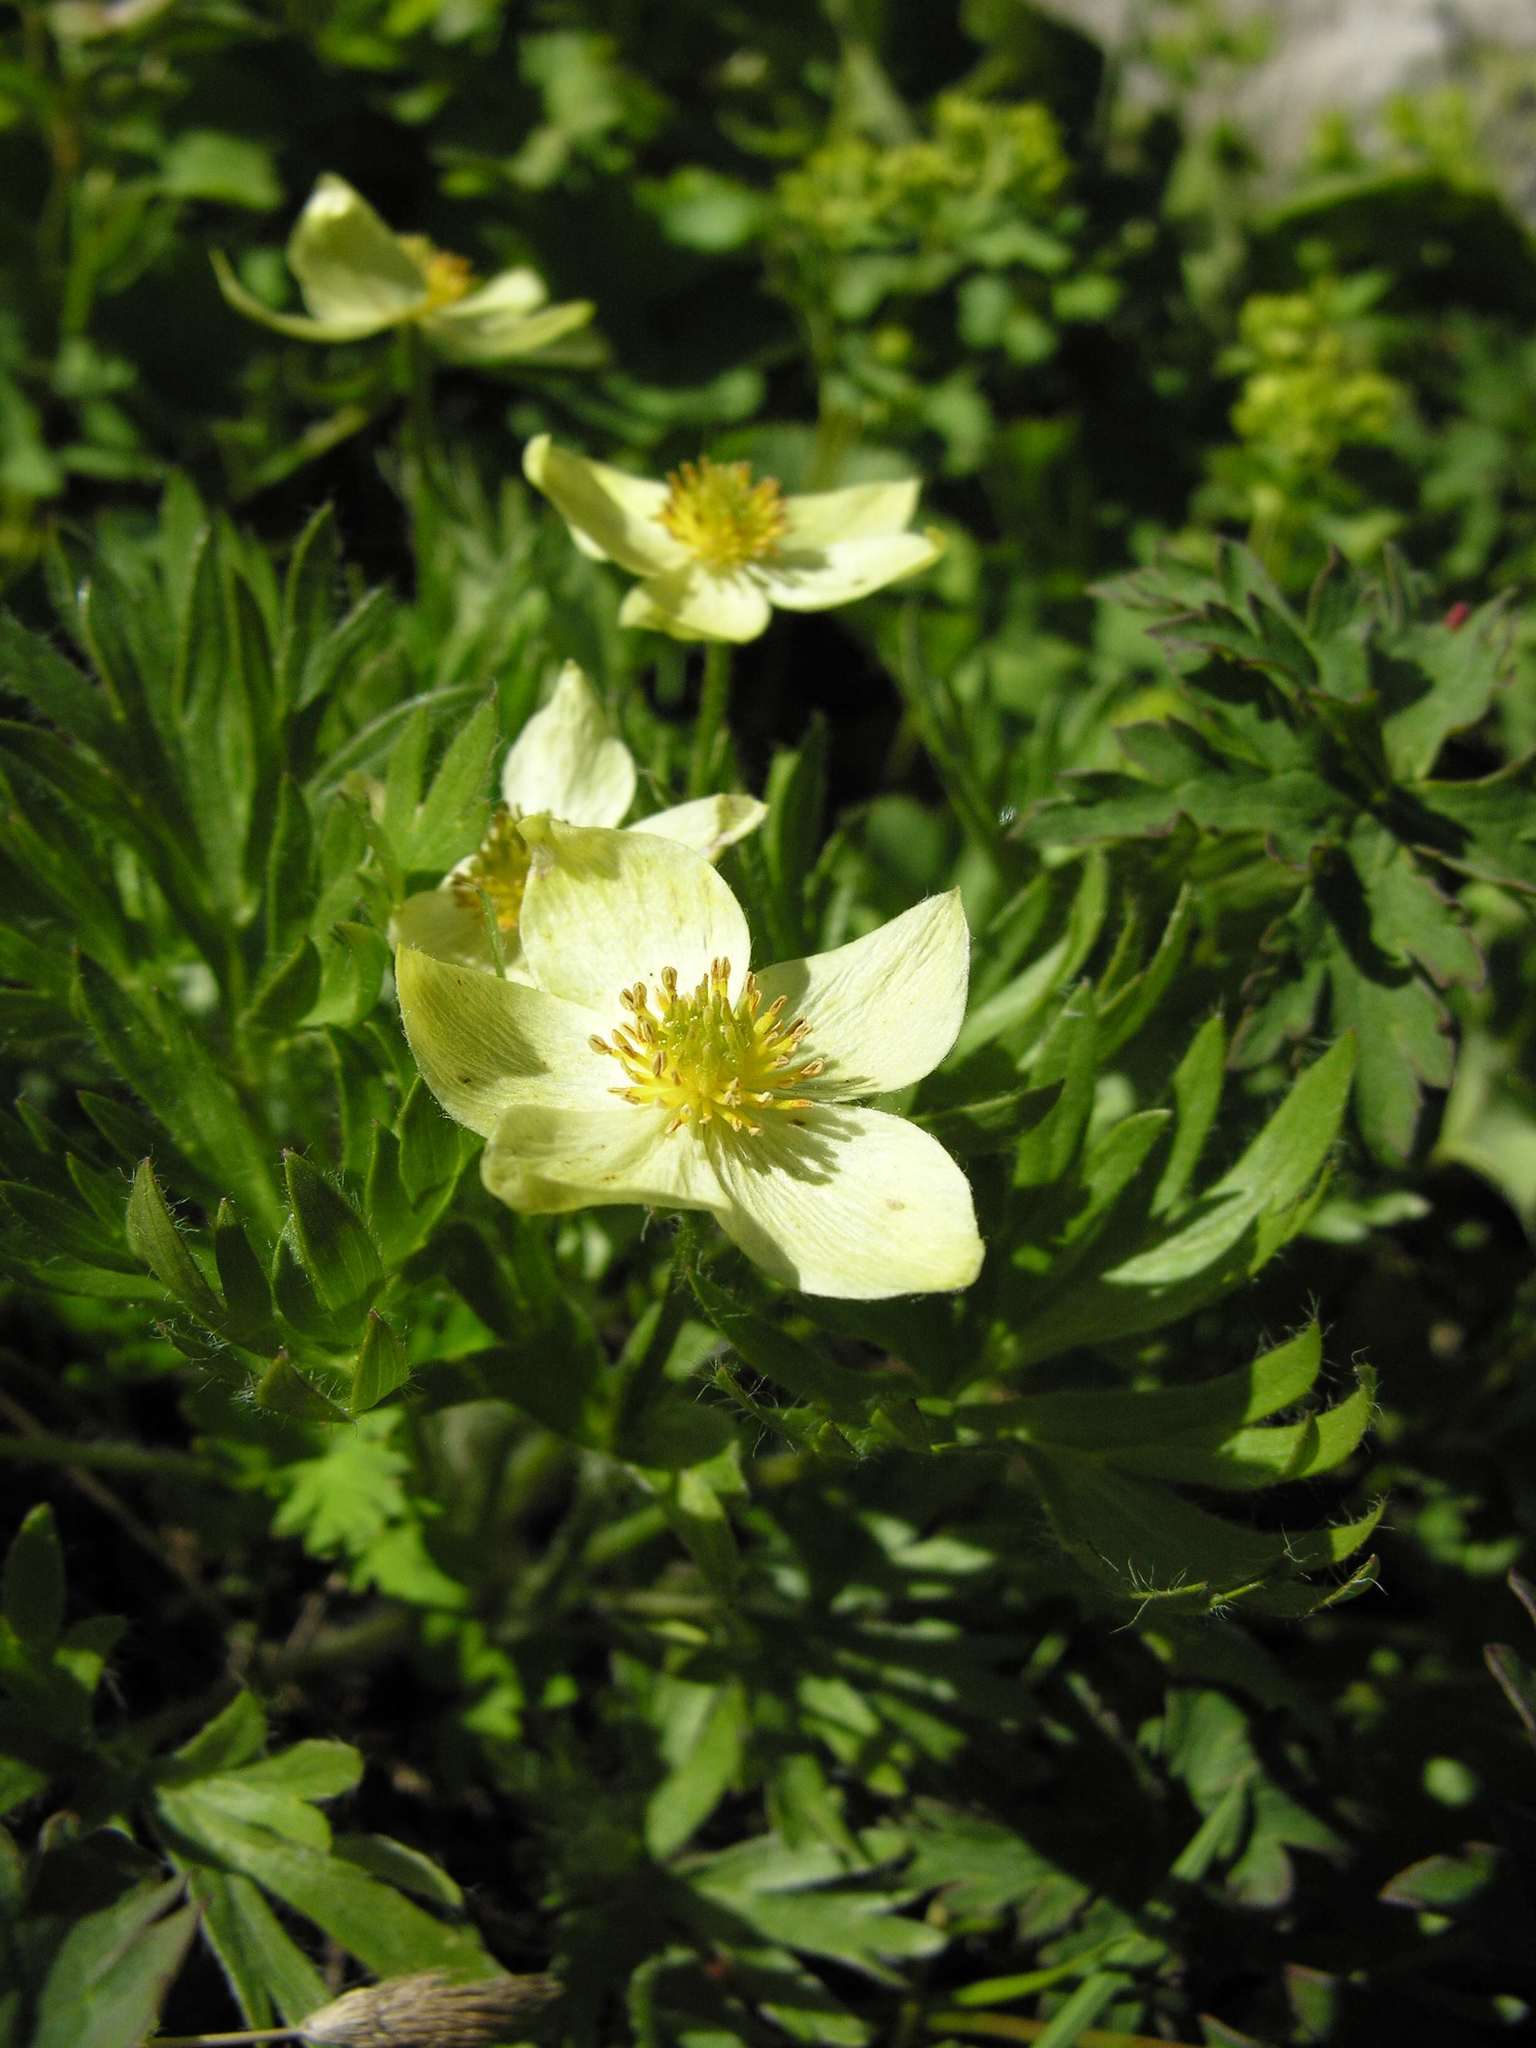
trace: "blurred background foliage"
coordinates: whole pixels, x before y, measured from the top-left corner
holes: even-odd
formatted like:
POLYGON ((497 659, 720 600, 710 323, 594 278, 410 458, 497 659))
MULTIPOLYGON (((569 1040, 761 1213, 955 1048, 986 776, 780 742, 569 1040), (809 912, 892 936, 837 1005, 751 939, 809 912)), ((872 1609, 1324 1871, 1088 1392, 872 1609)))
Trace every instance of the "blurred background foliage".
POLYGON ((132 2048, 147 2028, 295 2022, 362 1969, 556 1968, 573 2042, 1168 2041, 1269 2044, 1498 2041, 1530 2023, 1535 1691, 1524 1581, 1531 1526, 1536 983, 1528 943, 1536 653, 1521 601, 1536 551, 1536 256, 1454 95, 1401 105, 1376 141, 1329 121, 1282 190, 1234 130, 1180 120, 1182 95, 1265 44, 1207 4, 1171 8, 1141 53, 1167 85, 1149 110, 1097 45, 1024 1, 326 0, 26 0, 0 23, 0 575, 6 584, 0 1016, 7 1061, 0 1437, 18 1529, 3 1583, 0 2041, 65 2048, 84 1983, 100 2048, 132 2048), (870 1309, 775 1296, 737 1262, 628 1210, 535 1224, 500 1211, 416 1080, 387 1000, 389 911, 479 842, 497 756, 564 657, 587 667, 640 763, 646 811, 681 789, 697 680, 681 649, 616 627, 619 592, 520 483, 521 446, 539 432, 653 475, 708 448, 805 490, 915 473, 948 552, 922 584, 827 618, 785 618, 736 660, 734 755, 771 818, 726 870, 777 954, 838 942, 959 878, 979 944, 966 1036, 914 1107, 971 1172, 993 1256, 967 1299, 870 1309), (241 321, 217 291, 213 250, 267 303, 293 306, 285 236, 322 171, 486 274, 519 261, 598 310, 592 338, 503 369, 423 368, 402 336, 321 349, 241 321))

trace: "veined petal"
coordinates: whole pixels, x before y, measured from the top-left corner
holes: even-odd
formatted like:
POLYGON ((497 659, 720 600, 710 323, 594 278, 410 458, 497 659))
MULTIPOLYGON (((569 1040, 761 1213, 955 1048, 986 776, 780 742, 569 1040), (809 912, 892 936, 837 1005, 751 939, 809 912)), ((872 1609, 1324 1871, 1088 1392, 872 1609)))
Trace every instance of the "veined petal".
POLYGON ((540 988, 601 1015, 600 1033, 621 1021, 619 994, 639 980, 655 991, 663 969, 673 967, 684 989, 697 984, 717 957, 731 960, 733 991, 739 988, 749 964, 750 939, 745 917, 728 885, 702 856, 680 844, 633 829, 621 831, 565 826, 551 819, 528 819, 521 826, 533 856, 519 928, 529 968, 540 988))
POLYGON ((864 483, 833 491, 789 496, 783 501, 786 518, 785 545, 791 550, 821 548, 833 542, 899 533, 908 526, 918 504, 919 480, 905 479, 899 481, 864 483))
POLYGON ((592 1205, 634 1203, 658 1207, 722 1210, 726 1203, 704 1147, 687 1131, 668 1132, 669 1112, 615 1101, 606 1107, 577 1112, 528 1104, 510 1107, 492 1133, 481 1164, 487 1190, 516 1209, 528 1213, 555 1213, 592 1205))
POLYGON ((741 1249, 775 1276, 806 1293, 865 1299, 964 1288, 976 1278, 983 1255, 968 1183, 957 1164, 936 1140, 905 1119, 865 1108, 824 1106, 808 1111, 803 1126, 768 1130, 747 1142, 724 1138, 711 1144, 716 1171, 731 1201, 720 1222, 741 1249))
POLYGON ((632 830, 672 840, 702 854, 712 862, 729 846, 758 827, 767 815, 766 806, 751 796, 726 793, 699 799, 669 808, 636 822, 632 830))
MULTIPOLYGON (((467 903, 450 887, 442 886, 409 894, 397 908, 390 922, 390 938, 397 944, 429 955, 435 959, 484 972, 496 971, 483 909, 478 903, 467 903)), ((515 935, 503 943, 509 953, 521 950, 515 935)))
POLYGON ((381 325, 397 324, 424 312, 430 300, 425 276, 384 221, 360 194, 341 177, 327 173, 319 179, 289 239, 287 258, 311 315, 325 323, 371 320, 381 325))
POLYGON ((452 360, 467 363, 491 363, 531 357, 590 321, 596 308, 591 301, 562 302, 527 313, 481 303, 487 294, 482 291, 434 312, 423 321, 423 328, 436 348, 452 360))
POLYGON ((898 533, 831 542, 817 550, 798 553, 789 550, 752 566, 773 604, 788 610, 816 611, 855 601, 896 580, 929 567, 943 551, 943 542, 937 534, 898 533))
POLYGON ((624 742, 612 734, 598 698, 580 667, 568 661, 561 670, 549 702, 530 719, 506 755, 502 775, 502 795, 509 807, 525 816, 544 812, 574 825, 617 826, 633 800, 637 778, 633 758, 624 742))
POLYGON ((567 1109, 588 1109, 605 1099, 607 1065, 588 1042, 602 1020, 541 990, 435 959, 427 953, 402 945, 396 952, 396 980, 405 1034, 428 1087, 449 1115, 486 1137, 506 1110, 518 1103, 554 1104, 567 1109))
POLYGON ((570 526, 589 543, 587 548, 640 576, 648 576, 686 559, 685 552, 658 520, 669 493, 663 483, 637 477, 559 448, 544 434, 528 442, 522 462, 527 479, 548 497, 570 526))
POLYGON ((756 975, 765 1003, 784 995, 786 1017, 804 1016, 811 1026, 797 1054, 827 1062, 815 1092, 833 1101, 904 1087, 930 1072, 952 1047, 963 1019, 968 990, 969 934, 958 889, 923 901, 868 934, 824 954, 773 965, 756 975))
POLYGON ((659 630, 679 639, 747 642, 759 636, 767 627, 771 615, 769 602, 759 581, 762 565, 754 565, 750 572, 712 570, 690 558, 682 563, 651 575, 627 593, 618 617, 621 625, 659 630))
POLYGON ((351 319, 319 319, 303 314, 284 313, 270 308, 242 285, 222 251, 209 252, 220 290, 225 299, 236 311, 271 330, 293 338, 322 343, 342 343, 370 337, 396 324, 395 316, 373 314, 351 319))

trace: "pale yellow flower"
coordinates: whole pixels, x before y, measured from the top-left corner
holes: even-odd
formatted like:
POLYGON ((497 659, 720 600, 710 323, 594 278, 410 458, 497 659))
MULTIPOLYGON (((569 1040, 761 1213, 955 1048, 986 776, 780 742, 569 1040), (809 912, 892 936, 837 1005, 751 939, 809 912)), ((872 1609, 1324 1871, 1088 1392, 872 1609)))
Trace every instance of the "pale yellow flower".
POLYGON ((320 342, 356 341, 399 327, 417 327, 434 349, 455 362, 491 363, 534 355, 590 320, 594 306, 582 300, 549 306, 546 285, 531 268, 516 265, 478 283, 467 259, 437 248, 422 236, 396 234, 348 182, 329 172, 318 180, 290 238, 286 255, 307 309, 304 316, 274 311, 242 287, 222 252, 212 256, 222 294, 238 311, 282 334, 320 342))
MULTIPOLYGON (((501 779, 502 802, 479 849, 452 870, 437 888, 408 896, 396 913, 391 932, 396 940, 445 960, 491 972, 497 967, 487 917, 494 919, 503 966, 510 975, 523 976, 519 924, 531 853, 517 826, 522 817, 545 813, 573 825, 617 827, 633 802, 638 775, 629 748, 611 731, 592 686, 576 663, 565 664, 548 704, 531 718, 506 754, 501 779)), ((724 793, 671 807, 640 820, 630 829, 677 841, 711 860, 762 822, 766 808, 755 797, 724 793)))
POLYGON ((943 550, 939 535, 907 531, 918 501, 916 480, 864 484, 819 494, 785 495, 773 478, 754 479, 745 462, 684 464, 663 483, 638 477, 567 451, 540 434, 524 450, 524 472, 560 511, 581 550, 598 559, 609 559, 641 579, 622 602, 620 623, 659 630, 681 640, 749 641, 764 632, 774 606, 795 611, 818 611, 848 603, 929 566, 943 550))
POLYGON ((542 1214, 613 1202, 708 1211, 747 1254, 778 1278, 809 1293, 868 1299, 964 1287, 975 1279, 983 1254, 965 1175, 937 1141, 906 1118, 856 1105, 856 1098, 908 1086, 929 1072, 953 1045, 966 1004, 969 939, 957 892, 929 899, 871 933, 828 953, 750 972, 747 920, 729 887, 708 861, 684 846, 651 836, 528 819, 521 828, 532 855, 520 920, 530 985, 497 979, 401 946, 395 967, 405 1030, 425 1080, 448 1113, 487 1139, 481 1172, 488 1190, 517 1210, 542 1214))

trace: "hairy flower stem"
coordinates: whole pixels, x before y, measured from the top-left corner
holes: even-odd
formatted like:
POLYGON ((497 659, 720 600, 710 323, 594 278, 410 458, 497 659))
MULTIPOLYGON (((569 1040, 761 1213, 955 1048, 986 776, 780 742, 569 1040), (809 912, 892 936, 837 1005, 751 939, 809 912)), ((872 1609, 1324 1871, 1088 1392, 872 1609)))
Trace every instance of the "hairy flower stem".
POLYGON ((197 2034, 176 2036, 155 2035, 149 2038, 146 2048, 236 2048, 236 2044, 261 2043, 297 2040, 303 2039, 303 2028, 296 2026, 287 2028, 197 2034))
POLYGON ((427 342, 419 330, 409 326, 401 331, 400 337, 405 366, 407 405, 405 445, 425 494, 446 516, 455 517, 460 510, 446 453, 440 436, 434 400, 433 362, 427 342))
POLYGON ((621 1441, 640 1425, 664 1381, 665 1367, 693 1298, 689 1274, 700 1253, 702 1235, 701 1218, 684 1211, 679 1219, 665 1290, 647 1330, 644 1323, 637 1327, 636 1338, 644 1330, 623 1391, 619 1430, 621 1441))
POLYGON ((730 690, 731 648, 728 642, 710 641, 705 643, 702 687, 693 740, 687 794, 694 799, 714 793, 716 781, 726 764, 729 743, 726 722, 730 690))

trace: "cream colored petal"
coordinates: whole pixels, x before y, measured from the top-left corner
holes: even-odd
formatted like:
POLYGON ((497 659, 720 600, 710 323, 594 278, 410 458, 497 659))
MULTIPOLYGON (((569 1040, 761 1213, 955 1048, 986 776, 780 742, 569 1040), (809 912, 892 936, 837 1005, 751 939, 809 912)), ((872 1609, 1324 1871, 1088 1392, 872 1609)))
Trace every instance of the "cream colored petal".
POLYGON ((751 796, 727 793, 700 799, 664 810, 634 823, 633 830, 669 839, 689 847, 714 862, 725 849, 757 828, 767 815, 766 806, 751 796))
POLYGON ((371 314, 359 318, 322 320, 305 315, 284 313, 268 307, 241 284, 222 252, 212 251, 211 258, 220 290, 227 303, 244 316, 274 331, 293 338, 322 343, 342 343, 366 338, 379 333, 396 324, 394 316, 371 314))
POLYGON ((853 602, 898 579, 928 568, 944 550, 942 540, 935 534, 901 533, 833 542, 819 550, 800 553, 787 549, 772 559, 753 565, 753 574, 760 579, 774 606, 797 611, 817 611, 853 602))
POLYGON ((637 477, 559 448, 544 434, 528 442, 522 462, 527 479, 547 496, 570 526, 600 555, 643 577, 687 559, 684 551, 660 523, 659 516, 668 494, 665 484, 637 477))
POLYGON ((569 827, 548 819, 529 819, 521 827, 532 849, 532 865, 522 907, 520 930, 528 966, 542 990, 602 1014, 601 1033, 624 1020, 618 995, 638 981, 655 993, 663 968, 674 967, 684 989, 694 986, 718 957, 732 962, 732 989, 739 989, 749 963, 749 935, 745 917, 729 887, 707 860, 687 847, 640 831, 569 827))
POLYGON ((668 1133, 669 1111, 613 1101, 607 1107, 579 1112, 525 1104, 509 1109, 490 1136, 481 1168, 488 1191, 514 1208, 527 1213, 555 1213, 588 1206, 639 1203, 654 1207, 722 1210, 726 1203, 704 1148, 688 1129, 668 1133))
POLYGON ((607 1062, 588 1042, 602 1020, 539 989, 432 958, 428 953, 403 946, 397 949, 395 971, 403 1024, 413 1055, 431 1091, 449 1115, 486 1137, 513 1104, 536 1103, 575 1109, 591 1108, 605 1096, 607 1062))
POLYGON ((370 320, 387 326, 418 316, 429 304, 426 277, 379 215, 349 183, 332 173, 320 177, 290 237, 287 257, 310 313, 319 321, 353 323, 370 320))
POLYGON ((692 560, 650 576, 628 592, 619 613, 620 625, 658 630, 682 640, 710 640, 740 643, 755 639, 765 630, 771 616, 769 602, 757 579, 760 570, 727 572, 713 571, 692 560))
POLYGON ((864 1300, 963 1288, 975 1280, 983 1257, 969 1186, 958 1165, 936 1140, 905 1119, 864 1108, 818 1106, 800 1127, 766 1128, 756 1139, 733 1136, 710 1141, 714 1164, 732 1205, 720 1218, 726 1231, 752 1259, 778 1278, 806 1293, 864 1300))
POLYGON ((513 810, 524 815, 547 813, 570 824, 617 826, 633 800, 637 775, 630 750, 610 729, 599 700, 581 669, 570 661, 563 666, 549 702, 530 719, 506 755, 502 775, 502 798, 513 810))
POLYGON ((964 1016, 968 989, 969 932, 957 889, 918 904, 872 932, 826 953, 769 967, 757 973, 765 1004, 783 994, 786 1018, 805 1016, 810 1026, 798 1056, 825 1059, 827 1071, 816 1081, 816 1094, 836 1101, 904 1087, 930 1072, 953 1046, 964 1016))
POLYGON ((543 307, 548 302, 548 291, 543 279, 531 266, 521 265, 508 268, 490 277, 462 298, 439 310, 442 318, 472 322, 483 314, 510 315, 523 318, 543 307))
POLYGON ((526 314, 474 303, 483 295, 475 294, 434 312, 423 321, 423 329, 439 352, 457 362, 486 364, 532 357, 590 321, 596 308, 591 301, 563 302, 526 314))
POLYGON ((832 542, 899 533, 908 526, 917 506, 920 484, 914 478, 892 482, 873 482, 821 493, 788 496, 785 501, 787 548, 822 548, 832 542))
POLYGON ((483 908, 477 903, 466 904, 448 885, 436 889, 414 892, 398 906, 391 921, 389 936, 395 944, 423 952, 438 960, 486 972, 496 971, 483 908))

